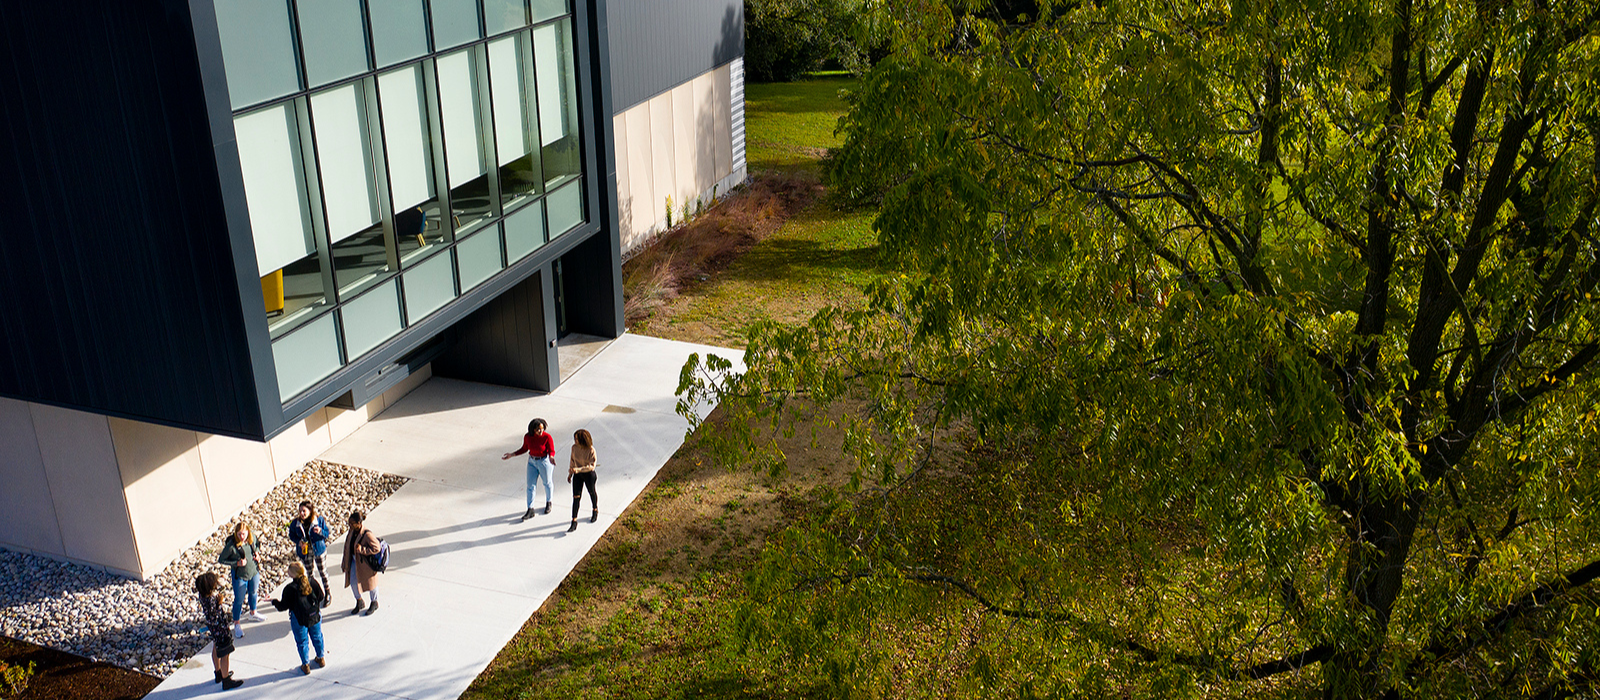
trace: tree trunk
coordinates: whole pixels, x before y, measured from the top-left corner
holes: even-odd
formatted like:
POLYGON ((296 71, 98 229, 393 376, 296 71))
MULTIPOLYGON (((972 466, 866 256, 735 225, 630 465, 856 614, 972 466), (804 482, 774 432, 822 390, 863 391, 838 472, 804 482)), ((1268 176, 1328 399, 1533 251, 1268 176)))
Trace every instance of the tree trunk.
POLYGON ((1378 698, 1389 694, 1391 689, 1381 660, 1387 641, 1387 632, 1394 606, 1405 579, 1406 564, 1425 503, 1425 496, 1421 491, 1365 502, 1374 495, 1370 486, 1362 489, 1364 504, 1356 514, 1357 537, 1351 545, 1347 560, 1345 591, 1355 614, 1363 618, 1364 633, 1360 638, 1360 648, 1344 649, 1324 665, 1324 696, 1328 698, 1378 698))

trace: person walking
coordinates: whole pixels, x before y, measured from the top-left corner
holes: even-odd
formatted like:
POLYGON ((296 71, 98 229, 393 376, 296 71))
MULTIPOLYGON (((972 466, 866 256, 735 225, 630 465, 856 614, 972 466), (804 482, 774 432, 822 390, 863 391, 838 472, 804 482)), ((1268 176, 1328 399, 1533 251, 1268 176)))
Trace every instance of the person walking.
POLYGON ((234 636, 243 637, 241 621, 261 622, 265 620, 256 611, 260 578, 259 574, 258 543, 247 522, 241 521, 235 527, 233 534, 228 537, 217 561, 230 567, 233 595, 232 614, 234 636), (246 601, 248 614, 241 617, 246 608, 246 601))
POLYGON ((214 572, 206 572, 196 577, 195 586, 203 616, 212 645, 211 656, 214 668, 214 682, 222 684, 224 690, 229 690, 243 685, 243 681, 234 679, 229 668, 229 657, 234 650, 233 636, 229 629, 229 619, 223 609, 221 599, 223 589, 219 576, 214 572))
POLYGON ((590 519, 591 523, 598 521, 598 508, 596 491, 597 473, 596 475, 597 459, 591 434, 586 429, 578 429, 574 435, 574 444, 570 451, 568 480, 572 485, 573 498, 572 509, 572 520, 568 532, 577 530, 577 519, 580 508, 583 487, 587 487, 593 511, 590 519))
POLYGON ((547 424, 542 418, 534 418, 529 424, 521 448, 514 452, 503 454, 502 461, 524 453, 528 454, 527 470, 526 503, 527 509, 522 517, 524 521, 534 516, 534 494, 537 481, 543 479, 546 498, 544 513, 550 514, 553 501, 554 439, 545 431, 547 424))
POLYGON ((351 513, 348 520, 349 526, 345 542, 343 559, 341 569, 345 576, 345 586, 351 589, 357 602, 350 614, 375 613, 379 606, 377 586, 379 573, 370 566, 367 557, 380 553, 380 542, 364 525, 365 516, 359 509, 351 513), (361 594, 363 590, 367 592, 370 602, 370 606, 362 601, 361 594))
MULTIPOLYGON (((304 566, 308 574, 314 569, 320 576, 323 591, 326 593, 330 590, 325 568, 325 557, 328 538, 331 532, 327 523, 310 501, 302 501, 299 505, 296 518, 291 520, 288 530, 289 538, 294 545, 297 558, 304 566)), ((332 595, 324 595, 322 604, 324 608, 328 605, 332 595)))
POLYGON ((289 565, 290 581, 285 585, 281 599, 269 599, 276 610, 290 610, 290 628, 302 663, 300 667, 302 674, 309 675, 312 662, 319 668, 326 667, 320 609, 326 605, 327 591, 310 580, 305 565, 297 560, 289 565), (317 655, 313 658, 308 658, 313 645, 317 655))

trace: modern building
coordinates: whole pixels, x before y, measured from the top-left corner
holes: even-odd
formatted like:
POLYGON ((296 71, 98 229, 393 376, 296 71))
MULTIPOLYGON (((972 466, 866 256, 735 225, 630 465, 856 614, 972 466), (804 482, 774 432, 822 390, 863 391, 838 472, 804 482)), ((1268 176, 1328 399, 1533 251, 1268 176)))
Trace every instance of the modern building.
POLYGON ((8 213, 0 239, 0 408, 0 546, 85 563, 135 577, 148 576, 431 375, 549 391, 561 382, 558 339, 569 333, 611 338, 623 332, 620 260, 664 223, 667 203, 702 202, 744 181, 742 3, 738 0, 91 0, 0 4, 0 209, 8 213))

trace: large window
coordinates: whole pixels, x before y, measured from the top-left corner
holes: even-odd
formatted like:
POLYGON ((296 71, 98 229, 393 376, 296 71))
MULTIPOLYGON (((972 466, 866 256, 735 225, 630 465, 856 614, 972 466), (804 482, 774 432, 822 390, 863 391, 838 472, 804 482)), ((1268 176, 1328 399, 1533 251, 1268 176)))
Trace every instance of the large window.
POLYGON ((282 399, 290 401, 519 262, 585 220, 585 204, 573 35, 567 0, 216 0, 246 201, 282 399))
POLYGON ((437 62, 440 109, 443 123, 448 179, 450 187, 452 223, 459 230, 464 231, 489 218, 495 212, 491 197, 486 143, 487 131, 482 119, 481 52, 479 46, 471 49, 440 57, 437 62))
POLYGON ((289 102, 236 117, 235 126, 241 165, 269 327, 277 330, 307 317, 327 301, 323 270, 311 222, 304 153, 301 148, 299 102, 289 102))
POLYGON ((371 284, 392 269, 382 225, 374 169, 374 150, 369 131, 367 82, 362 81, 312 95, 310 99, 323 193, 326 227, 331 247, 336 285, 342 295, 352 293, 371 284))
POLYGON ((536 94, 533 79, 530 35, 525 32, 491 42, 488 47, 490 66, 490 77, 502 205, 507 212, 520 201, 543 191, 543 181, 539 156, 536 94))
POLYGON ((422 66, 413 66, 378 76, 378 81, 390 185, 393 221, 400 257, 407 264, 437 246, 444 245, 450 238, 450 229, 442 215, 437 192, 434 139, 422 66))
POLYGON ((563 20, 536 28, 533 33, 533 44, 536 58, 538 89, 538 116, 541 139, 544 177, 548 188, 580 174, 581 166, 578 129, 577 95, 570 21, 563 20))

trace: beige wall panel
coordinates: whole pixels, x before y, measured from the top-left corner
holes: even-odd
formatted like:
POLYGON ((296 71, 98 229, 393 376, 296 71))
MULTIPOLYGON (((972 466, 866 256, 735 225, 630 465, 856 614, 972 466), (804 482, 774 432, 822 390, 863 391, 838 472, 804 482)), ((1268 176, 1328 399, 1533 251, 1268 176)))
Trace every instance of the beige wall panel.
POLYGON ((269 444, 224 436, 200 434, 199 450, 210 496, 213 525, 221 525, 276 486, 278 482, 269 444))
POLYGON ((153 575, 180 553, 214 529, 211 506, 196 432, 113 417, 108 419, 126 497, 127 511, 135 534, 143 576, 153 575))
POLYGON ((676 207, 681 207, 681 199, 677 194, 676 173, 674 165, 674 114, 672 93, 666 92, 648 101, 651 158, 654 175, 652 186, 654 209, 660 213, 655 215, 659 221, 664 218, 666 197, 672 196, 676 207))
POLYGON ((284 481, 296 471, 331 447, 332 442, 327 424, 326 409, 314 412, 304 420, 275 437, 268 443, 272 458, 276 483, 284 481))
POLYGON ((107 567, 132 575, 141 575, 140 561, 135 545, 108 419, 104 416, 38 404, 30 404, 30 411, 61 534, 63 552, 66 557, 107 567))
POLYGON ((716 176, 716 154, 715 143, 717 136, 715 111, 716 101, 714 71, 708 71, 695 78, 691 83, 694 109, 695 179, 696 196, 707 196, 718 180, 716 176))
POLYGON ((696 141, 696 123, 695 92, 692 80, 679 85, 670 91, 673 115, 674 190, 674 200, 677 211, 682 212, 683 203, 698 196, 700 189, 696 185, 698 151, 696 141))
POLYGON ((353 433, 368 421, 367 411, 361 409, 348 410, 330 406, 326 408, 331 443, 335 445, 353 433))
POLYGON ((715 179, 720 181, 728 177, 732 171, 731 97, 731 79, 730 66, 726 64, 713 70, 714 103, 713 108, 715 123, 713 145, 715 156, 715 179))
POLYGON ((646 102, 631 109, 625 114, 628 133, 628 157, 631 176, 632 195, 634 202, 634 223, 633 234, 636 240, 648 233, 663 217, 665 195, 656 196, 654 184, 656 170, 653 160, 653 139, 652 122, 653 116, 650 103, 646 102))
POLYGON ((626 121, 624 113, 613 116, 614 151, 612 155, 616 170, 616 204, 620 238, 625 250, 633 230, 633 201, 631 184, 629 178, 629 170, 626 121))
POLYGON ((63 545, 49 486, 28 403, 0 397, 0 543, 58 556, 65 556, 63 545))

